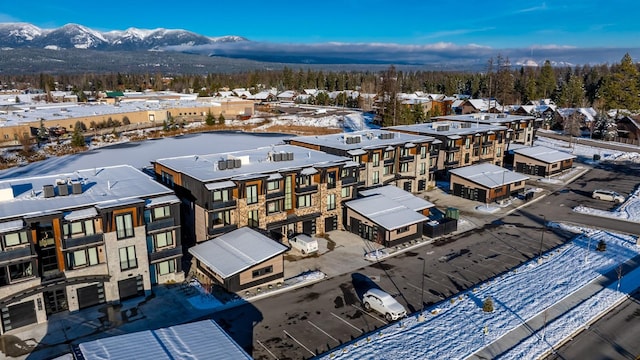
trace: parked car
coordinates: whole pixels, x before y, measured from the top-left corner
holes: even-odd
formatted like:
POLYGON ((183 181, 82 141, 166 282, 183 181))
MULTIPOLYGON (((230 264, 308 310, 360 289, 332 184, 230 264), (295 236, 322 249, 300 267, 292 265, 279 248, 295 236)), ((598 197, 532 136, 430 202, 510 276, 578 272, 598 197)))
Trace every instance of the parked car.
POLYGON ((593 191, 592 196, 595 199, 603 200, 608 201, 612 201, 616 203, 621 203, 625 201, 625 197, 615 191, 602 189, 598 189, 593 191))
POLYGON ((406 316, 407 313, 405 308, 389 294, 377 288, 372 288, 365 292, 362 301, 364 307, 366 311, 374 310, 383 315, 388 322, 396 320, 406 316))
POLYGON ((291 247, 296 249, 300 251, 304 255, 316 252, 318 251, 318 244, 317 239, 311 237, 311 236, 304 234, 299 234, 289 239, 289 243, 291 247))

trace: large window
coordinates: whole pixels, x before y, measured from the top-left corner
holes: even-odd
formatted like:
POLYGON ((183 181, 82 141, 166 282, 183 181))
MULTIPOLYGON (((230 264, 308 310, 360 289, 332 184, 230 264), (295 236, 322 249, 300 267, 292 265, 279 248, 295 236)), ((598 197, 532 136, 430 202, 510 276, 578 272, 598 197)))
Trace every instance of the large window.
POLYGON ((95 265, 99 264, 98 255, 98 251, 96 247, 92 247, 94 248, 90 248, 67 253, 67 264, 69 269, 74 269, 89 266, 95 265))
POLYGON ((420 163, 420 175, 425 175, 426 173, 426 163, 420 163))
POLYGON ((285 190, 284 209, 286 210, 290 210, 293 208, 292 193, 293 192, 292 187, 292 181, 291 176, 287 175, 285 179, 285 190))
POLYGON ((173 188, 174 184, 174 179, 173 175, 162 171, 161 174, 162 178, 162 182, 172 188, 173 188))
POLYGON ((280 189, 280 182, 279 180, 275 180, 273 181, 268 181, 267 184, 267 190, 270 191, 276 191, 280 189))
POLYGON ((14 264, 8 266, 9 278, 9 282, 13 281, 33 277, 33 263, 30 261, 14 264))
POLYGON ((331 171, 327 173, 327 187, 328 189, 332 189, 336 187, 337 176, 337 172, 335 171, 331 171))
POLYGON ((171 260, 164 261, 156 264, 157 270, 158 275, 165 275, 170 273, 174 273, 176 270, 176 263, 175 258, 171 260))
POLYGON ((407 157, 411 156, 410 152, 408 148, 402 148, 401 151, 401 156, 403 157, 407 157))
POLYGON ((334 210, 336 207, 336 195, 334 194, 328 194, 327 197, 327 210, 334 210))
POLYGON ((372 174, 372 184, 374 185, 379 184, 379 171, 374 171, 372 174))
POLYGON ((312 206, 311 199, 311 195, 309 194, 305 195, 302 195, 297 197, 297 207, 300 208, 308 207, 312 206))
POLYGON ((351 187, 343 187, 341 190, 341 194, 342 198, 349 198, 351 195, 351 187))
POLYGON ((167 205, 166 206, 162 206, 158 207, 152 209, 153 215, 153 220, 155 220, 170 217, 171 215, 170 207, 171 206, 167 205))
POLYGON ((384 152, 384 156, 383 156, 385 160, 388 159, 390 159, 394 157, 394 151, 392 150, 388 151, 386 151, 384 152))
POLYGON ((402 163, 400 167, 400 172, 403 173, 408 172, 409 170, 409 163, 405 162, 406 163, 402 163))
POLYGON ((173 245, 173 232, 171 231, 166 231, 168 232, 164 232, 153 235, 154 237, 155 249, 158 249, 173 245))
POLYGON ((215 227, 220 227, 230 225, 231 223, 231 213, 230 209, 225 211, 221 211, 212 213, 212 227, 217 228, 215 227))
POLYGON ((379 166, 380 162, 380 154, 378 152, 374 152, 372 155, 372 162, 374 167, 375 167, 379 166))
POLYGON ((307 175, 299 175, 296 179, 297 185, 300 187, 304 187, 311 186, 311 177, 307 175))
POLYGON ((259 226, 259 215, 257 210, 253 210, 248 212, 248 226, 254 228, 258 228, 259 226))
POLYGON ((258 198, 257 185, 248 185, 246 188, 246 196, 247 204, 253 204, 258 202, 258 198))
POLYGON ((383 169, 383 175, 389 175, 393 173, 393 165, 385 165, 383 169))
POLYGON ((213 192, 213 202, 228 202, 230 199, 230 191, 229 189, 226 189, 222 190, 218 190, 213 192))
POLYGON ((120 268, 122 271, 135 268, 137 267, 137 261, 136 257, 135 246, 124 247, 119 249, 120 264, 120 268))
POLYGON ((28 239, 27 232, 25 231, 19 231, 21 232, 10 233, 4 234, 4 248, 8 247, 25 244, 28 243, 28 239))
POLYGON ((263 276, 269 274, 273 273, 273 266, 268 266, 263 268, 255 270, 252 271, 252 277, 254 278, 263 276))
POLYGON ((115 219, 116 223, 116 231, 118 239, 122 239, 132 237, 134 236, 133 223, 133 217, 131 213, 125 213, 127 214, 116 215, 115 219))
POLYGON ((420 157, 423 159, 427 157, 427 151, 428 153, 427 149, 428 150, 427 146, 421 146, 420 151, 420 157))
POLYGON ((63 224, 63 230, 64 238, 72 238, 77 237, 95 235, 94 223, 92 219, 84 220, 67 223, 63 224))
POLYGON ((271 214, 280 212, 282 208, 280 200, 274 200, 276 201, 271 201, 267 203, 267 214, 271 214))

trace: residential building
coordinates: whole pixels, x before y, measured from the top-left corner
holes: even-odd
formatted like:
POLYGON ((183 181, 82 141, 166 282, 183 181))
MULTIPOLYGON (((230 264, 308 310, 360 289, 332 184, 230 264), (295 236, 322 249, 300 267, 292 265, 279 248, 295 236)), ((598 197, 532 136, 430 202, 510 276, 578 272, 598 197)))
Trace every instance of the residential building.
POLYGON ((503 168, 499 166, 488 163, 474 165, 450 170, 450 191, 454 195, 471 200, 486 203, 507 199, 525 191, 525 182, 529 177, 503 168))
POLYGON ((474 113, 472 114, 444 116, 434 117, 433 120, 440 122, 451 122, 451 121, 468 123, 501 126, 508 128, 507 141, 511 143, 515 143, 533 146, 535 116, 512 115, 503 113, 474 113))
POLYGON ((386 130, 424 136, 431 136, 440 141, 440 154, 438 158, 436 176, 446 177, 449 170, 474 164, 485 162, 502 165, 504 153, 507 146, 507 128, 503 126, 464 122, 446 122, 442 121, 429 123, 388 127, 386 130))
POLYGON ((115 166, 30 178, 14 178, 0 182, 0 311, 2 315, 1 333, 29 324, 45 322, 50 314, 69 310, 73 311, 106 302, 111 303, 150 293, 152 284, 183 280, 181 261, 182 254, 179 215, 179 201, 172 191, 131 166, 115 166))
POLYGON ((288 143, 340 156, 350 157, 355 162, 360 164, 360 180, 359 187, 366 188, 390 184, 400 187, 410 192, 422 191, 435 187, 435 174, 441 141, 430 136, 406 134, 384 130, 370 130, 319 136, 296 137, 285 141, 288 143))
POLYGON ((342 200, 352 198, 358 179, 359 165, 350 159, 296 146, 280 145, 236 152, 160 159, 154 162, 154 170, 158 179, 176 190, 184 205, 184 223, 188 238, 200 242, 211 239, 241 227, 247 226, 269 232, 270 237, 284 241, 292 234, 299 233, 316 234, 338 229, 342 200))
POLYGON ((359 192, 364 197, 345 202, 345 229, 367 240, 375 242, 387 247, 395 246, 422 237, 424 229, 423 225, 428 220, 429 210, 435 206, 428 201, 415 196, 408 192, 391 185, 380 187, 359 192))
POLYGON ((513 168, 517 172, 529 175, 542 176, 550 176, 572 168, 574 159, 576 159, 575 155, 542 146, 535 146, 531 147, 520 147, 513 150, 514 155, 513 168))

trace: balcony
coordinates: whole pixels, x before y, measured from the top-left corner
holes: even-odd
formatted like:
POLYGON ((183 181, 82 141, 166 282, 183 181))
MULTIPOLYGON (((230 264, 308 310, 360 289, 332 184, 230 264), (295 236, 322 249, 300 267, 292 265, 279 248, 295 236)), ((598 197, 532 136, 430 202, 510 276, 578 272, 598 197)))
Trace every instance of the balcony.
POLYGON ((208 234, 209 236, 213 236, 222 235, 223 234, 237 229, 237 224, 228 224, 230 225, 226 225, 219 227, 213 228, 209 228, 208 230, 208 234))
POLYGON ((161 260, 164 259, 172 258, 182 256, 182 248, 181 246, 177 246, 177 247, 165 249, 160 250, 149 254, 149 259, 150 263, 153 263, 161 260))
POLYGON ((296 194, 304 194, 316 192, 318 191, 318 185, 308 185, 310 186, 306 186, 300 187, 296 186, 295 191, 296 194))
POLYGON ((456 146, 452 147, 447 147, 445 150, 448 152, 457 152, 461 150, 461 147, 459 146, 456 146))
POLYGON ((400 162, 410 162, 415 160, 415 157, 411 155, 407 156, 401 156, 400 158, 400 162))
POLYGON ((221 202, 212 202, 211 201, 209 210, 220 210, 234 208, 237 206, 237 202, 234 198, 234 200, 232 200, 221 202))
POLYGON ((63 250, 67 250, 73 248, 90 245, 101 245, 104 241, 103 234, 102 233, 98 234, 66 239, 63 240, 63 250))
POLYGON ((351 185, 357 182, 357 181, 356 177, 343 177, 341 181, 342 181, 342 185, 343 187, 346 186, 351 185))
POLYGON ((267 200, 271 200, 283 198, 285 197, 285 193, 282 191, 280 192, 276 192, 268 193, 266 194, 266 198, 267 200))
POLYGON ((459 161, 458 160, 455 160, 451 161, 445 161, 444 165, 447 167, 455 167, 459 165, 459 161))
POLYGON ((150 232, 162 229, 174 227, 175 225, 175 220, 172 216, 168 218, 162 219, 154 221, 151 222, 146 225, 147 231, 150 232))
POLYGON ((14 248, 10 248, 3 250, 5 251, 0 251, 0 262, 5 262, 24 258, 31 257, 35 256, 32 251, 32 246, 23 246, 25 247, 14 248))
POLYGON ((388 159, 384 159, 383 164, 386 165, 393 165, 395 161, 395 158, 390 158, 388 159))

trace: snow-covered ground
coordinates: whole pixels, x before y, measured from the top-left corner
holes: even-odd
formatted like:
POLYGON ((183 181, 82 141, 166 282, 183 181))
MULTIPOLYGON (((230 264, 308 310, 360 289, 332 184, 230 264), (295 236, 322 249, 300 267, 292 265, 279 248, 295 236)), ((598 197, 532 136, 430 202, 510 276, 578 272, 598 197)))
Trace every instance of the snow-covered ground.
MULTIPOLYGON (((629 148, 629 152, 624 152, 585 145, 578 143, 569 143, 564 141, 543 137, 539 137, 533 144, 551 148, 578 156, 589 158, 593 159, 593 155, 600 155, 601 161, 622 162, 627 162, 640 163, 640 150, 637 146, 627 145, 629 148)), ((624 146, 625 144, 616 143, 616 145, 624 146)))
MULTIPOLYGON (((640 253, 634 237, 597 230, 556 224, 551 224, 582 234, 570 242, 543 256, 541 262, 530 261, 509 272, 468 291, 425 310, 425 321, 419 322, 416 315, 364 336, 322 355, 320 359, 463 359, 483 348, 600 276, 640 253), (482 310, 482 302, 489 297, 493 299, 494 311, 488 314, 482 310), (606 243, 606 251, 598 253, 595 249, 600 239, 606 243)), ((605 290, 581 305, 580 310, 565 314, 567 318, 550 324, 546 329, 545 341, 530 340, 524 342, 503 357, 508 358, 529 359, 549 349, 549 343, 560 341, 612 304, 611 300, 624 296, 623 292, 640 285, 640 272, 624 275, 619 292, 615 288, 605 290)))
POLYGON ((581 205, 572 209, 576 212, 598 216, 607 217, 636 222, 640 222, 640 186, 633 193, 629 195, 624 203, 623 203, 613 211, 607 211, 586 207, 581 205))

